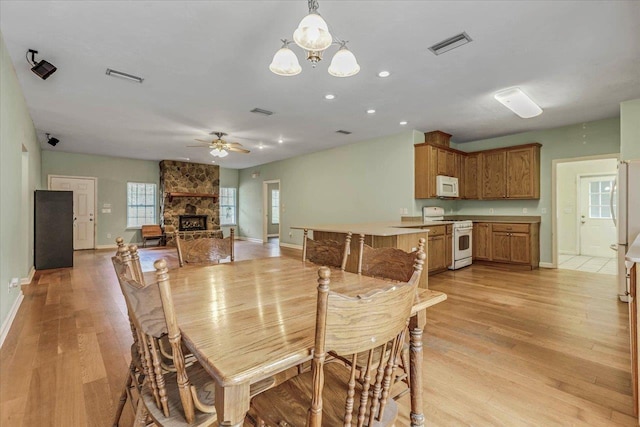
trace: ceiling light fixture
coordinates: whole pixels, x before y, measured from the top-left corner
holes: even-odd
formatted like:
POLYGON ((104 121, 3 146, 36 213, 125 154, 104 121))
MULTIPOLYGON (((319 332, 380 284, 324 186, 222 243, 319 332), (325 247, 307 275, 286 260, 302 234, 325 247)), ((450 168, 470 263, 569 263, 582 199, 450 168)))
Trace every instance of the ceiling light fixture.
POLYGON ((389 71, 383 70, 385 71, 381 71, 378 73, 378 77, 384 78, 389 77, 391 73, 389 71))
POLYGON ((57 70, 57 67, 45 60, 42 60, 36 63, 35 56, 39 52, 30 48, 26 55, 27 60, 32 66, 31 71, 42 79, 45 80, 52 74, 57 70), (31 59, 28 58, 29 52, 31 55, 31 59))
POLYGON ((279 144, 281 144, 285 141, 281 138, 279 138, 278 141, 279 144))
POLYGON ((108 68, 107 68, 105 74, 111 76, 117 77, 133 81, 138 83, 142 83, 144 80, 144 78, 123 72, 122 72, 108 68))
POLYGON ((544 111, 519 88, 515 87, 498 92, 494 96, 494 98, 522 118, 531 118, 539 115, 544 111))
POLYGON ((375 114, 376 110, 374 109, 369 109, 365 112, 367 112, 367 114, 375 114))
POLYGON ((406 121, 400 121, 399 124, 403 126, 408 124, 408 122, 406 121))
POLYGON ((59 143, 59 139, 58 139, 54 137, 52 138, 49 133, 46 133, 47 141, 49 145, 55 146, 59 143))
POLYGON ((341 40, 334 40, 329 31, 327 24, 318 12, 319 5, 317 0, 308 0, 309 14, 303 18, 293 35, 293 41, 286 39, 281 39, 283 45, 275 54, 269 68, 273 73, 283 76, 293 76, 299 74, 302 69, 294 52, 287 46, 294 43, 306 51, 307 60, 311 62, 314 68, 322 58, 323 52, 333 44, 339 45, 339 49, 333 57, 328 70, 329 74, 338 77, 347 77, 355 75, 361 70, 353 53, 346 48, 347 41, 341 40))
POLYGON ((228 154, 229 153, 225 150, 220 148, 215 148, 210 151, 211 156, 218 157, 222 158, 227 156, 228 154))
POLYGON ((261 151, 264 147, 261 142, 260 145, 258 147, 261 151))
POLYGON ((331 94, 326 94, 325 97, 326 100, 331 100, 335 99, 335 95, 331 94))

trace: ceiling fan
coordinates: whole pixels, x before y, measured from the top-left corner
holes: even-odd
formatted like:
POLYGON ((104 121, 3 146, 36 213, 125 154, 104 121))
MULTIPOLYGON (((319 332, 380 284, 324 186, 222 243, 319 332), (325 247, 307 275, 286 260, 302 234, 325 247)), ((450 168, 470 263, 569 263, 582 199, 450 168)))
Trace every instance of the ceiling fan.
POLYGON ((201 142, 208 144, 206 145, 191 145, 187 147, 206 148, 211 149, 210 154, 215 157, 223 157, 227 156, 229 151, 243 153, 248 153, 251 151, 243 148, 242 144, 235 142, 228 142, 222 139, 227 134, 223 132, 212 132, 211 134, 218 137, 212 141, 209 141, 198 139, 195 140, 201 142))

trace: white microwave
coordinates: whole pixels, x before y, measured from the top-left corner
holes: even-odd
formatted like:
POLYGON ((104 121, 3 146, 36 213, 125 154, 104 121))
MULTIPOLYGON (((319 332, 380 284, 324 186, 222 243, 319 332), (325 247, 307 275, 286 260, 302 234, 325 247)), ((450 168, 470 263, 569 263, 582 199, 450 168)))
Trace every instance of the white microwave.
POLYGON ((453 197, 451 198, 459 197, 458 178, 449 176, 438 175, 436 178, 436 193, 437 197, 453 197))

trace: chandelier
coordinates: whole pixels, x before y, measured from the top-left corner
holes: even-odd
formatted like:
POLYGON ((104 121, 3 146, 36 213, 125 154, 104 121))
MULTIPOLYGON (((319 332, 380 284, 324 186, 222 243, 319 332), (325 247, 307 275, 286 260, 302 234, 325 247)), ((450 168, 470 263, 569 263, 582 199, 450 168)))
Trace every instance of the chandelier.
POLYGON ((355 75, 361 70, 354 55, 346 46, 347 41, 341 40, 334 40, 328 29, 328 25, 318 12, 318 0, 308 0, 309 14, 302 19, 293 35, 293 40, 281 39, 283 45, 275 54, 269 68, 273 73, 283 76, 293 76, 299 74, 302 69, 294 52, 288 48, 290 44, 294 43, 306 51, 307 60, 311 62, 314 68, 321 59, 324 51, 334 44, 339 46, 338 50, 334 55, 328 70, 329 74, 338 77, 347 77, 355 75))

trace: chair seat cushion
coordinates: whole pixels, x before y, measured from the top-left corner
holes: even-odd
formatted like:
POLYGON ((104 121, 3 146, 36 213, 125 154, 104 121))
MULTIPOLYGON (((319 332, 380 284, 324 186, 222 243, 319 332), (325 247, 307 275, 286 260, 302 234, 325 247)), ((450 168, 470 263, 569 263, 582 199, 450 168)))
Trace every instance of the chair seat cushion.
MULTIPOLYGON (((250 414, 264 420, 268 426, 274 426, 285 425, 293 427, 305 427, 307 418, 307 413, 311 405, 312 385, 312 372, 308 371, 293 378, 263 393, 252 398, 250 414)), ((342 426, 343 422, 349 377, 349 370, 339 363, 324 364, 325 383, 323 397, 323 409, 322 426, 342 426)), ((382 419, 369 427, 392 426, 398 414, 398 408, 395 401, 388 399, 382 419)), ((353 420, 357 420, 359 401, 354 401, 353 420)), ((356 396, 358 396, 362 386, 356 382, 356 396)))

